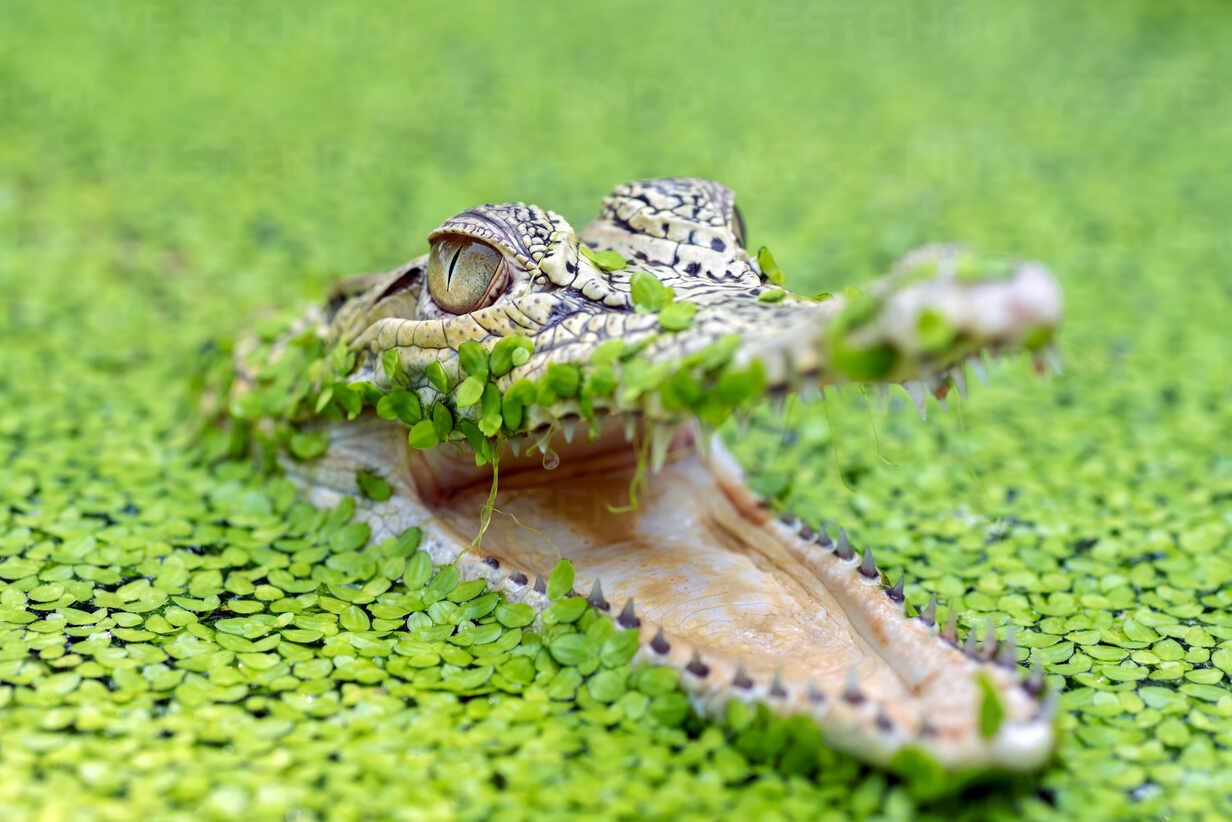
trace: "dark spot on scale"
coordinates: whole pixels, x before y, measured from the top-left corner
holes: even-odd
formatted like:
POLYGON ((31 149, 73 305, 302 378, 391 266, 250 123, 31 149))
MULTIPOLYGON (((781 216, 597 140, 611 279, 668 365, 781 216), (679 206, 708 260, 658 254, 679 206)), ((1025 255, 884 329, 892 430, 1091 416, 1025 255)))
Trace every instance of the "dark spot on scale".
POLYGON ((714 251, 721 252, 726 251, 726 246, 722 239, 716 237, 711 239, 711 247, 714 251))
POLYGON ((574 274, 578 271, 577 265, 571 262, 566 262, 565 266, 568 273, 574 274))
POLYGON ((700 269, 700 264, 694 261, 687 264, 684 271, 688 274, 693 275, 697 274, 700 269))
POLYGON ((733 686, 742 690, 748 690, 752 688, 754 684, 752 680, 743 669, 739 669, 733 681, 733 686))
POLYGON ((770 691, 770 695, 774 698, 783 699, 787 698, 787 692, 783 685, 776 679, 772 684, 770 691))
POLYGON ((1006 490, 1005 497, 1005 504, 1011 504, 1019 498, 1021 491, 1015 487, 1011 487, 1006 490))
POLYGON ((661 627, 650 643, 650 647, 656 654, 663 655, 667 654, 670 650, 670 645, 666 639, 661 627))
POLYGON ((880 712, 876 718, 876 724, 879 729, 884 732, 892 731, 894 726, 892 721, 889 717, 880 712))
POLYGON ((670 228, 669 223, 663 222, 661 225, 661 229, 665 237, 669 232, 670 228))
POLYGON ((498 569, 500 566, 500 562, 495 556, 489 556, 484 558, 484 563, 488 566, 494 569, 498 569))

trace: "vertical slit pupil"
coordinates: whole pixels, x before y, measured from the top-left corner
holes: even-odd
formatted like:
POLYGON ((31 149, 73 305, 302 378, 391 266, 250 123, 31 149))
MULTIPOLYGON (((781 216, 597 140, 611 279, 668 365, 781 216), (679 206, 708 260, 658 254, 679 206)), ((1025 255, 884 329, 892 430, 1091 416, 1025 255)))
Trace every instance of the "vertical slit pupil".
POLYGON ((446 287, 450 286, 457 261, 463 248, 463 244, 459 244, 451 260, 447 274, 446 287))

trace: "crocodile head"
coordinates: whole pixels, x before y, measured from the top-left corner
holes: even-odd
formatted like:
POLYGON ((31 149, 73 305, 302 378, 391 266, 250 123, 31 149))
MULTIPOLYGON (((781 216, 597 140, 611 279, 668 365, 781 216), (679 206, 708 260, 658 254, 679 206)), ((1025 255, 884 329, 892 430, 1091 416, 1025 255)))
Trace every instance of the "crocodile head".
POLYGON ((378 537, 421 523, 432 555, 524 602, 545 605, 543 579, 563 555, 576 567, 578 589, 624 627, 640 630, 642 660, 676 667, 699 712, 714 712, 731 699, 762 702, 777 713, 813 716, 830 743, 880 764, 911 751, 950 769, 1030 769, 1045 761, 1053 746, 1053 726, 1039 675, 1018 671, 1012 639, 959 642, 952 622, 939 626, 935 600, 916 615, 905 612, 902 581, 887 585, 868 550, 859 550, 842 530, 820 528, 827 512, 777 515, 744 484, 741 469, 710 431, 768 396, 851 382, 902 383, 921 408, 924 395, 961 382, 964 362, 985 352, 1021 348, 1043 352, 1060 317, 1056 282, 1039 264, 988 262, 953 247, 930 247, 910 254, 885 278, 860 291, 810 300, 787 292, 768 252, 748 253, 742 218, 727 187, 709 181, 675 178, 623 184, 604 200, 599 218, 579 234, 559 215, 530 204, 482 205, 447 220, 428 235, 430 252, 389 272, 344 281, 299 333, 326 352, 285 414, 304 447, 286 465, 317 502, 328 503, 377 475, 393 490, 389 498, 363 503, 378 537))

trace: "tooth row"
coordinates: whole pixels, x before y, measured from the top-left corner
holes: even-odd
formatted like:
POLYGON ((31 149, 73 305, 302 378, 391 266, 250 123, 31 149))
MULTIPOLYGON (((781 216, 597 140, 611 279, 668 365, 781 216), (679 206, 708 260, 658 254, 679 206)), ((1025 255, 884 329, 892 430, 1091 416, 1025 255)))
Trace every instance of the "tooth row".
MULTIPOLYGON (((1011 669, 1017 669, 1017 648, 1014 625, 1007 625, 1004 640, 997 641, 994 623, 989 619, 982 644, 975 628, 971 630, 962 646, 958 643, 956 610, 950 608, 945 625, 937 634, 938 638, 963 651, 972 659, 984 663, 993 663, 1011 669)), ((794 515, 784 515, 780 520, 796 533, 799 538, 831 552, 840 561, 852 561, 858 556, 845 529, 840 526, 837 540, 831 539, 824 526, 817 530, 794 515)), ((876 580, 881 579, 881 573, 877 570, 871 546, 866 546, 855 570, 867 579, 876 580)), ((936 628, 937 596, 933 594, 916 618, 929 629, 936 628)), ((906 575, 902 574, 894 585, 883 585, 885 595, 890 600, 905 607, 905 591, 906 575)), ((1038 698, 1043 689, 1042 672, 1035 668, 1021 683, 1025 691, 1038 698)))
MULTIPOLYGON (((669 657, 674 657, 687 690, 704 700, 707 693, 749 702, 763 702, 784 712, 807 712, 819 720, 832 714, 835 722, 875 728, 886 745, 894 746, 913 737, 926 738, 938 732, 925 718, 915 730, 900 726, 886 709, 861 688, 856 670, 849 670, 844 684, 832 693, 822 689, 814 682, 788 683, 777 673, 765 681, 756 681, 743 666, 716 666, 697 650, 676 649, 660 625, 653 632, 644 630, 637 658, 660 664, 669 664, 669 657), (721 670, 728 671, 723 681, 716 680, 721 670)), ((839 528, 837 539, 832 539, 824 527, 816 529, 794 517, 783 518, 799 537, 834 555, 835 559, 855 564, 854 570, 869 579, 881 579, 870 547, 858 553, 844 528, 839 528)), ((1017 670, 1017 652, 1013 626, 1007 627, 1005 638, 998 642, 991 619, 986 626, 982 642, 976 629, 969 631, 961 648, 974 661, 1017 670)), ((533 582, 522 571, 502 572, 499 559, 489 556, 482 559, 482 575, 494 584, 500 583, 542 611, 546 606, 546 580, 538 573, 533 582)), ((1058 709, 1057 692, 1047 689, 1038 659, 1019 680, 1020 688, 1038 702, 1034 720, 1050 721, 1058 709)), ((587 600, 589 604, 610 617, 621 629, 639 629, 644 626, 632 598, 627 599, 617 612, 605 597, 600 579, 594 579, 587 600)), ((934 594, 915 618, 932 631, 939 640, 958 648, 957 615, 951 608, 943 628, 936 630, 937 598, 934 594)), ((887 598, 905 608, 905 574, 892 585, 882 585, 887 598)))
MULTIPOLYGON (((962 399, 967 399, 969 389, 965 369, 969 368, 982 385, 987 383, 987 370, 983 359, 985 355, 996 358, 996 351, 981 351, 971 355, 958 364, 921 379, 903 381, 901 385, 916 408, 921 419, 926 419, 926 400, 931 393, 945 409, 946 405, 946 395, 951 387, 957 390, 962 399)), ((1062 372, 1060 357, 1055 347, 1049 345, 1036 356, 1036 366, 1039 371, 1062 372)))

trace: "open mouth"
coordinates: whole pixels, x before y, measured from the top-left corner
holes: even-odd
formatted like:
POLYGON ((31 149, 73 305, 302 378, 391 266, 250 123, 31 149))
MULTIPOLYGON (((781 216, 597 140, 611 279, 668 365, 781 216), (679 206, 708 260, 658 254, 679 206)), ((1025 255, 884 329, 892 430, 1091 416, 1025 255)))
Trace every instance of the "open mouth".
POLYGON ((831 534, 774 514, 744 483, 742 471, 717 438, 702 443, 695 423, 675 427, 659 471, 648 471, 640 457, 650 432, 612 416, 600 417, 594 437, 586 427, 525 440, 516 453, 507 445, 491 519, 478 548, 472 548, 491 489, 491 469, 478 469, 466 450, 447 445, 424 452, 408 447, 402 426, 367 415, 334 432, 329 457, 307 468, 309 497, 318 505, 334 504, 358 469, 375 464, 398 464, 391 500, 361 509, 379 540, 418 524, 424 531, 424 545, 437 563, 455 562, 464 577, 482 577, 510 599, 547 607, 544 579, 563 556, 576 567, 575 590, 624 628, 640 630, 638 661, 673 666, 700 714, 717 714, 730 699, 764 703, 781 715, 804 713, 818 722, 828 743, 884 765, 905 749, 921 750, 949 771, 973 768, 1031 769, 1042 763, 1052 751, 1052 707, 1042 700, 1043 680, 1019 671, 1012 639, 1000 643, 993 637, 960 643, 953 624, 938 624, 935 602, 916 615, 906 613, 902 585, 883 580, 872 554, 851 543, 845 532, 831 534), (989 699, 1002 715, 994 730, 980 724, 989 699))
POLYGON ((767 398, 847 383, 902 384, 922 412, 924 396, 964 385, 963 366, 983 353, 1022 349, 1043 357, 1061 316, 1060 290, 1042 265, 982 259, 951 246, 916 251, 866 290, 809 299, 787 293, 769 252, 748 255, 729 191, 715 183, 675 178, 619 187, 581 238, 558 216, 518 203, 466 210, 430 234, 431 253, 387 273, 345 282, 322 316, 309 314, 250 376, 241 372, 231 416, 263 422, 262 437, 287 445, 282 462, 315 504, 334 505, 373 473, 389 482, 390 498, 358 506, 378 540, 418 525, 431 558, 541 611, 550 606, 545 579, 563 558, 573 564, 575 591, 641 640, 636 660, 673 667, 700 714, 717 714, 732 700, 761 703, 780 715, 809 715, 830 744, 873 762, 963 773, 1035 769, 1052 753, 1054 708, 1039 673, 1020 672, 1012 636, 957 637, 954 614, 933 601, 916 614, 906 608, 903 580, 884 580, 872 552, 835 527, 830 533, 773 512, 745 484, 742 470, 712 431, 767 398))

